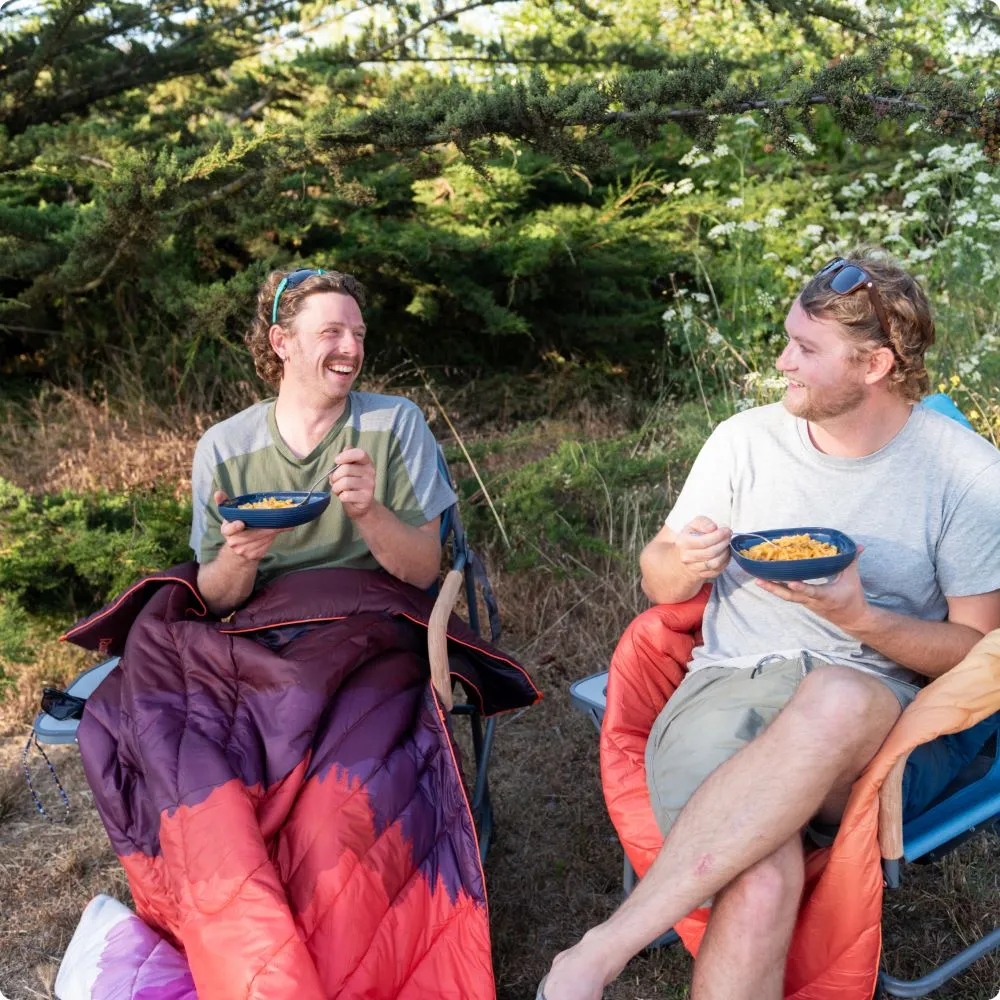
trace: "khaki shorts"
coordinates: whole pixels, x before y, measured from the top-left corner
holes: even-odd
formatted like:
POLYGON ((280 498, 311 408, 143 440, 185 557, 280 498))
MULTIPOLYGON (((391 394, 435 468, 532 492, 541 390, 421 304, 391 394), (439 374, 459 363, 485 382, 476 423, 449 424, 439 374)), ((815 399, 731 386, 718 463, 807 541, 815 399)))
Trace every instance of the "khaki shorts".
MULTIPOLYGON (((806 652, 793 658, 766 656, 754 667, 708 666, 687 675, 655 721, 647 743, 645 760, 647 781, 652 807, 664 838, 693 793, 713 771, 757 736, 783 709, 808 671, 824 663, 806 652)), ((879 677, 893 692, 904 709, 919 689, 895 678, 879 677)))

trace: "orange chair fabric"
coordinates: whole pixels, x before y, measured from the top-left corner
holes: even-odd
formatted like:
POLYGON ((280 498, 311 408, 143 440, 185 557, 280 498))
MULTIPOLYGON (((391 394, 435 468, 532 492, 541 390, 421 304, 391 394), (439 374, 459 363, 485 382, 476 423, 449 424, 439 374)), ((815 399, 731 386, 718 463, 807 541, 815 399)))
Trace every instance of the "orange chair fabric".
MULTIPOLYGON (((985 636, 960 664, 922 690, 897 723, 881 749, 854 786, 838 836, 832 848, 814 852, 807 860, 807 885, 786 969, 785 1000, 870 1000, 875 990, 881 946, 882 873, 878 839, 878 792, 893 765, 912 749, 941 735, 964 730, 1000 710, 1000 628, 985 636)), ((682 604, 654 606, 635 618, 621 638, 611 662, 600 744, 602 782, 609 813, 629 858, 640 877, 648 870, 663 844, 648 797, 645 773, 645 745, 654 720, 685 674, 709 592, 707 586, 696 598, 682 604)), ((711 912, 701 908, 675 926, 691 955, 696 955, 711 912)))

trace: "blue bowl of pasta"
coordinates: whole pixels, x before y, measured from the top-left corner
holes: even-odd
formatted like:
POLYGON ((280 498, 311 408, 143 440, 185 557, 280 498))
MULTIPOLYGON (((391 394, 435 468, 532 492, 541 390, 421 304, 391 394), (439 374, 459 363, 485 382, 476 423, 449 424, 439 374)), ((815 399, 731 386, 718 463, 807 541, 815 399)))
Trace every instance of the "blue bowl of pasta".
POLYGON ((241 521, 249 528, 281 528, 298 526, 318 518, 329 505, 332 496, 328 491, 309 494, 305 491, 293 492, 262 492, 249 494, 227 500, 219 505, 220 514, 227 522, 241 521), (308 495, 308 501, 302 504, 308 495))
POLYGON ((733 558, 740 567, 755 578, 777 582, 799 581, 809 583, 826 583, 836 576, 857 557, 857 546, 851 538, 839 530, 820 527, 798 527, 766 530, 750 533, 737 533, 732 536, 730 546, 733 558))

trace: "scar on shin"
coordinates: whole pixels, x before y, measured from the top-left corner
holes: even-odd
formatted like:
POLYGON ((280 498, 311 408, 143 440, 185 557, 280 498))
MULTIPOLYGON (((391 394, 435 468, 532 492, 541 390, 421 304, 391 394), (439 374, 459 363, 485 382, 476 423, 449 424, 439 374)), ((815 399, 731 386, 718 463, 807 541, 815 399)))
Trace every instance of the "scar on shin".
POLYGON ((696 866, 695 873, 698 875, 703 875, 712 869, 714 859, 712 855, 708 854, 701 857, 696 866))

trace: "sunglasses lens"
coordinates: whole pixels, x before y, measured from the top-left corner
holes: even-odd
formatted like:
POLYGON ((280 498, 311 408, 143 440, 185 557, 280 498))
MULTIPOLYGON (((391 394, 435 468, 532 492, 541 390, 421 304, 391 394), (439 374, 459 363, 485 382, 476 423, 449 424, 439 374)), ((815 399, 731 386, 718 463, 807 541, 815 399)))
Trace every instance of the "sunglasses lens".
POLYGON ((843 265, 843 258, 838 257, 831 261, 820 270, 817 276, 822 276, 838 268, 843 265))
POLYGON ((862 269, 854 265, 849 265, 838 272, 832 279, 830 285, 831 290, 839 294, 847 294, 862 286, 867 280, 867 275, 862 269))
POLYGON ((309 277, 316 276, 325 273, 320 269, 300 269, 293 272, 287 277, 286 289, 292 289, 296 287, 309 277))

